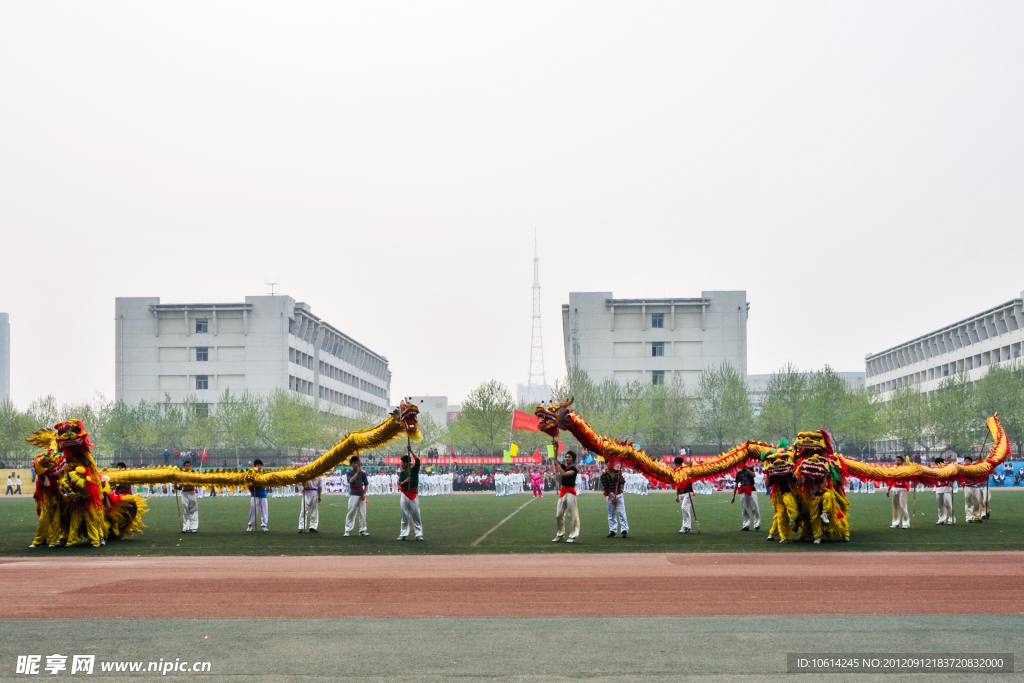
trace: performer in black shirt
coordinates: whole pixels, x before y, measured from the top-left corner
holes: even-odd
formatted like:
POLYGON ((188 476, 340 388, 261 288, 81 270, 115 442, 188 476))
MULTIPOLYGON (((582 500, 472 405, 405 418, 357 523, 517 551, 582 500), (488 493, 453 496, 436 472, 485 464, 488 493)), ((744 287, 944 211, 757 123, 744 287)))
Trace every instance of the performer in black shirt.
POLYGON ((576 454, 571 450, 566 453, 564 466, 556 457, 555 462, 555 469, 560 478, 560 484, 559 497, 556 509, 557 534, 553 541, 557 542, 563 539, 565 527, 565 517, 568 512, 570 532, 566 542, 573 543, 579 534, 580 526, 575 485, 578 472, 575 466, 576 454))

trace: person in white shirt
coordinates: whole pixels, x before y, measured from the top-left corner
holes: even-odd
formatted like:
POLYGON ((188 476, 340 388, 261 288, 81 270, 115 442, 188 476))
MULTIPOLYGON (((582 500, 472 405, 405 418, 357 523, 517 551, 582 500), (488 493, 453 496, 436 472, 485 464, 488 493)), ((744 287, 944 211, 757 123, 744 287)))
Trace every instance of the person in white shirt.
MULTIPOLYGON (((956 523, 953 507, 953 499, 952 488, 948 483, 935 487, 938 510, 938 516, 937 525, 954 524, 956 523)), ((938 467, 946 463, 942 458, 935 458, 934 463, 938 467)))
MULTIPOLYGON (((198 529, 198 507, 196 487, 194 485, 175 485, 174 489, 181 492, 182 512, 182 533, 197 533, 198 529)), ((182 471, 187 472, 191 471, 192 467, 191 461, 185 460, 182 464, 182 471)))
MULTIPOLYGON (((965 504, 965 518, 967 523, 972 523, 976 522, 980 523, 984 521, 984 493, 985 483, 964 484, 965 504)), ((973 465, 973 460, 971 456, 964 457, 965 465, 973 465)))
POLYGON ((323 486, 322 477, 317 477, 302 483, 301 504, 298 533, 304 533, 308 527, 309 533, 318 533, 318 505, 321 499, 323 486))
MULTIPOLYGON (((890 485, 886 495, 892 499, 892 519, 891 528, 897 528, 901 527, 905 529, 910 528, 910 516, 908 512, 907 499, 908 498, 909 484, 905 482, 897 482, 890 485)), ((905 463, 898 457, 895 464, 898 466, 905 463)))

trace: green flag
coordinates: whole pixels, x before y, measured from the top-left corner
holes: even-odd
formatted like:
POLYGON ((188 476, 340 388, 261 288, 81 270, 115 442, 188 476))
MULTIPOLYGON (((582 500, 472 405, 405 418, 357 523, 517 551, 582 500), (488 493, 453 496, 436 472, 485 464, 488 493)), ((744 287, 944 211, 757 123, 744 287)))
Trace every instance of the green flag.
POLYGON ((552 460, 555 456, 555 449, 554 445, 549 445, 547 446, 548 454, 548 458, 552 460))

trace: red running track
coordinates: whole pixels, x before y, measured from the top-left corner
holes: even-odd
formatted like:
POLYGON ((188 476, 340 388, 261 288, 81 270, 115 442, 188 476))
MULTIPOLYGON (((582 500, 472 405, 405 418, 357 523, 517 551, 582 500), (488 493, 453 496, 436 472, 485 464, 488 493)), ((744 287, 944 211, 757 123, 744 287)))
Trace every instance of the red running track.
POLYGON ((1024 552, 889 553, 888 552, 774 554, 645 554, 380 556, 29 558, 0 560, 0 595, 5 595, 3 618, 305 617, 634 616, 852 614, 987 614, 1024 613, 1024 552))

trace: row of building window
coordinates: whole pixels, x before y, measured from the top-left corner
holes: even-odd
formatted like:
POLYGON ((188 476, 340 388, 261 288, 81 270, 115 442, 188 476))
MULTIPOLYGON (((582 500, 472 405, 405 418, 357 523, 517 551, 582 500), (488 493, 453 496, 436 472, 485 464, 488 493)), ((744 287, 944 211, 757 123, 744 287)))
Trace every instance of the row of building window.
POLYGON ((920 384, 926 381, 939 380, 963 371, 968 371, 995 363, 999 363, 1019 359, 1022 352, 1022 343, 1008 346, 961 359, 884 382, 873 385, 874 389, 882 393, 892 391, 900 387, 920 384))
POLYGON ((313 357, 306 354, 293 348, 289 348, 289 361, 298 365, 309 369, 313 369, 313 357))
POLYGON ((956 352, 971 345, 1017 331, 1021 328, 1014 310, 1009 308, 987 317, 969 322, 954 330, 946 331, 916 343, 901 348, 873 359, 867 363, 868 376, 881 374, 934 357, 956 352))
MULTIPOLYGON (((374 408, 373 404, 343 393, 321 386, 319 388, 319 398, 332 403, 362 411, 368 410, 374 408)), ((289 376, 289 389, 299 393, 311 396, 313 395, 313 383, 294 376, 289 376)))
MULTIPOLYGON (((341 369, 323 361, 319 361, 318 368, 320 374, 380 398, 387 399, 387 393, 385 389, 370 382, 361 379, 341 369)), ((294 348, 289 348, 289 360, 302 367, 313 369, 314 358, 294 348)))
POLYGON ((355 344, 335 334, 330 330, 303 317, 303 321, 289 320, 289 333, 299 339, 319 347, 325 354, 334 356, 377 377, 384 379, 387 374, 387 365, 385 361, 355 344), (321 337, 316 336, 322 331, 321 337))

